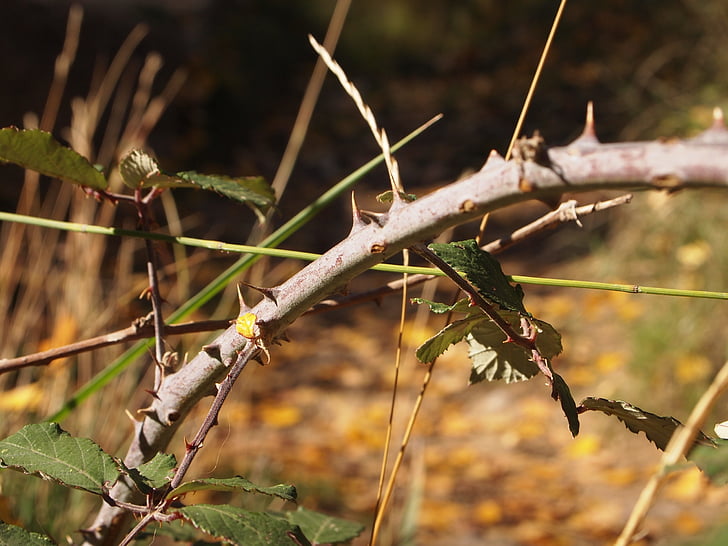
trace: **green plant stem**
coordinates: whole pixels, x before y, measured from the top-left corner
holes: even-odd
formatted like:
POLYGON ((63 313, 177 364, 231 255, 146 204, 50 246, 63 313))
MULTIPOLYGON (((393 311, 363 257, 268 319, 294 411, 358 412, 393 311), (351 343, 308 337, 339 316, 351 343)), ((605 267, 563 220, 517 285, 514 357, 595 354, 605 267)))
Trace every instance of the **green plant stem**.
MULTIPOLYGON (((125 236, 152 239, 189 246, 228 252, 244 253, 256 256, 265 256, 312 261, 319 258, 320 254, 260 246, 255 246, 227 243, 213 240, 174 236, 165 234, 73 223, 34 217, 5 212, 0 212, 0 220, 34 225, 67 231, 116 236, 125 236)), ((508 277, 512 282, 533 285, 613 291, 629 293, 728 300, 728 292, 706 291, 645 286, 634 284, 604 283, 605 282, 512 275, 508 277)), ((371 268, 375 271, 414 275, 419 274, 438 276, 445 276, 441 271, 430 267, 406 266, 394 264, 379 264, 371 268)), ((245 256, 219 277, 234 269, 234 272, 225 277, 226 281, 241 271, 237 269, 238 264, 253 257, 245 256)), ((260 244, 267 244, 279 232, 276 232, 260 244)), ((276 245, 291 234, 287 233, 283 238, 275 240, 276 245)))
POLYGON ((728 292, 721 292, 679 289, 624 284, 606 283, 600 282, 523 276, 514 275, 509 277, 512 282, 545 286, 552 286, 601 290, 624 292, 636 294, 644 294, 714 299, 724 300, 728 299, 728 292))
MULTIPOLYGON (((336 184, 261 242, 259 247, 267 248, 276 247, 313 218, 316 214, 344 192, 351 189, 361 177, 383 161, 384 157, 380 154, 336 184)), ((153 339, 138 342, 74 393, 58 411, 46 419, 50 421, 59 422, 69 415, 71 411, 90 396, 112 380, 137 358, 144 354, 153 343, 153 339)), ((167 323, 175 323, 183 319, 210 300, 227 286, 235 277, 255 263, 263 255, 250 253, 242 257, 181 306, 168 317, 167 323)), ((424 124, 391 147, 394 152, 409 142, 442 117, 441 114, 424 124)), ((107 228, 115 230, 118 235, 131 235, 115 228, 107 228)), ((163 234, 149 234, 160 240, 170 236, 159 237, 163 234)), ((5 212, 0 220, 4 219, 5 212)))

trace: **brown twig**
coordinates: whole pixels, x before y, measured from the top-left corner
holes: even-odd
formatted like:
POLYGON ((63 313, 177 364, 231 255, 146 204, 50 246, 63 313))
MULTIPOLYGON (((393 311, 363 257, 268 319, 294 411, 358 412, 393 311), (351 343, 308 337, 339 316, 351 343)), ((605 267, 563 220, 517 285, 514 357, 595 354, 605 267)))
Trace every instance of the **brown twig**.
MULTIPOLYGON (((55 360, 68 357, 109 346, 140 339, 148 338, 154 334, 154 325, 139 318, 136 323, 127 328, 60 347, 16 358, 0 359, 0 374, 30 366, 48 365, 55 360)), ((165 325, 165 335, 170 336, 226 329, 230 325, 230 320, 219 320, 200 321, 169 325, 165 325)))
MULTIPOLYGON (((579 222, 579 218, 593 213, 629 203, 632 198, 632 194, 625 194, 615 198, 576 207, 576 201, 568 201, 563 203, 555 210, 548 213, 531 223, 518 229, 508 236, 493 241, 480 248, 492 254, 496 254, 502 251, 562 222, 574 221, 579 222)), ((333 297, 327 299, 312 307, 306 314, 315 314, 328 311, 337 308, 347 307, 368 301, 376 301, 400 291, 403 287, 403 279, 400 278, 376 289, 360 293, 333 297)), ((411 287, 436 278, 434 275, 415 274, 407 277, 407 285, 411 287)))

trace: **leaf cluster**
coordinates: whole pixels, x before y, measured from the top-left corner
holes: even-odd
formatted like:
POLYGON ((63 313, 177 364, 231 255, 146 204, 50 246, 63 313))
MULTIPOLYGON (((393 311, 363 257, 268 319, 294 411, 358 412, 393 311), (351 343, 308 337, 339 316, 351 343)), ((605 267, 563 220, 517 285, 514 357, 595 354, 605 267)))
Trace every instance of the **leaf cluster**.
MULTIPOLYGON (((238 544, 255 545, 290 544, 293 539, 300 544, 347 542, 357 536, 364 529, 361 525, 300 508, 292 512, 255 512, 228 505, 202 505, 179 506, 186 495, 199 491, 235 491, 260 494, 279 498, 287 502, 296 503, 297 493, 295 486, 282 484, 266 487, 259 486, 241 476, 192 480, 169 490, 169 486, 177 463, 173 455, 159 453, 152 460, 134 469, 129 469, 119 460, 106 453, 90 439, 73 437, 56 423, 28 424, 16 433, 0 441, 0 468, 6 468, 43 478, 64 486, 78 489, 101 496, 106 502, 115 503, 108 493, 115 482, 125 475, 147 499, 156 501, 155 511, 159 512, 158 520, 183 519, 208 535, 238 544)), ((48 537, 31 533, 14 526, 0 523, 0 539, 6 543, 53 544, 48 537)), ((139 514, 150 513, 151 509, 144 506, 132 507, 139 514)))
MULTIPOLYGON (((162 188, 196 188, 217 193, 247 205, 261 218, 273 206, 275 195, 270 185, 262 177, 236 177, 203 174, 192 171, 173 173, 164 172, 152 156, 141 150, 132 150, 120 162, 119 169, 124 183, 132 189, 153 187, 162 188)), ((0 162, 12 163, 54 178, 100 192, 108 189, 108 180, 100 168, 72 149, 61 144, 49 133, 38 129, 20 130, 14 127, 0 129, 0 162)))

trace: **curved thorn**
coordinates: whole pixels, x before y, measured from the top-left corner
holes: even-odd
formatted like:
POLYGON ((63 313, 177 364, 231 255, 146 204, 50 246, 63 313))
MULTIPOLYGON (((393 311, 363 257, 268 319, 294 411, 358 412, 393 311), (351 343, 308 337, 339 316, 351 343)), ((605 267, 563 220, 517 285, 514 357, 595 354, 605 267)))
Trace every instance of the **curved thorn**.
POLYGON ((593 101, 588 101, 584 128, 580 136, 567 146, 572 149, 590 149, 600 144, 600 143, 596 135, 595 126, 593 101))

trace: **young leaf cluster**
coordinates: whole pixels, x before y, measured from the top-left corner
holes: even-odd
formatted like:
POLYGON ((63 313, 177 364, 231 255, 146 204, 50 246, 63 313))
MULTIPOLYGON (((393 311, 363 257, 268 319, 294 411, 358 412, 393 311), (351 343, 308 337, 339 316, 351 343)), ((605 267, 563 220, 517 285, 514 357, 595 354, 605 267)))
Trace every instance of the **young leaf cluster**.
POLYGON ((464 340, 468 346, 468 354, 472 364, 470 376, 470 384, 486 381, 503 380, 507 383, 526 380, 542 372, 552 385, 552 398, 559 400, 573 435, 578 434, 579 425, 575 402, 565 381, 553 371, 550 360, 562 352, 561 335, 551 325, 532 316, 523 305, 524 292, 518 284, 514 286, 503 272, 499 262, 487 252, 479 248, 475 240, 432 245, 428 247, 441 261, 468 282, 464 288, 470 297, 451 305, 423 300, 414 300, 428 305, 434 313, 456 312, 465 313, 465 317, 449 324, 417 349, 416 356, 422 362, 432 362, 451 345, 464 340))

